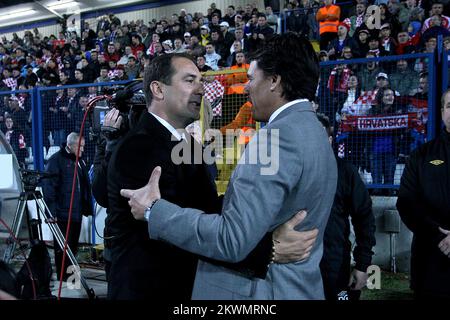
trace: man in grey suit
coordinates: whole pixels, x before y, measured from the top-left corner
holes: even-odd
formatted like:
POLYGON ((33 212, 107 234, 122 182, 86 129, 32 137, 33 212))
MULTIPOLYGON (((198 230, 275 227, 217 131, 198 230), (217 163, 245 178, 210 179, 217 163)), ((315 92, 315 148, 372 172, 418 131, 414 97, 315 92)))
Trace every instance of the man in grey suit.
POLYGON ((248 73, 249 82, 246 88, 253 106, 253 118, 258 121, 268 122, 267 126, 256 134, 248 145, 232 176, 225 195, 222 213, 205 215, 199 210, 179 207, 161 198, 158 185, 161 168, 155 168, 148 184, 139 190, 122 190, 121 195, 128 198, 135 219, 148 220, 149 237, 171 243, 185 250, 218 260, 234 262, 244 259, 266 232, 274 229, 291 218, 300 209, 306 209, 309 213, 298 230, 319 229, 319 234, 308 259, 286 264, 271 264, 265 279, 250 278, 226 268, 204 261, 199 261, 192 299, 323 299, 324 295, 319 264, 323 253, 322 239, 336 189, 337 175, 336 162, 324 128, 317 119, 310 102, 314 97, 319 74, 318 60, 309 41, 299 34, 287 33, 267 40, 262 50, 253 58, 248 73))

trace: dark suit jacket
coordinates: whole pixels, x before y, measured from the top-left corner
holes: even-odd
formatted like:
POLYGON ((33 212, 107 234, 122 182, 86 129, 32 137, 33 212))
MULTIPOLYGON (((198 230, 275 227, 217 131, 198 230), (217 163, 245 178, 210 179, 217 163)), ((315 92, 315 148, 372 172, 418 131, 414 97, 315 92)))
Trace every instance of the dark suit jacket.
MULTIPOLYGON (((180 142, 171 141, 171 133, 154 118, 150 113, 146 112, 141 118, 136 127, 120 142, 111 158, 108 169, 108 197, 110 210, 106 222, 107 231, 115 238, 110 242, 112 258, 111 275, 108 290, 108 297, 112 299, 145 299, 149 298, 168 299, 190 299, 197 263, 197 256, 164 242, 150 240, 146 222, 136 221, 132 215, 126 199, 120 196, 120 188, 138 189, 147 183, 153 169, 158 165, 162 167, 160 186, 161 196, 183 207, 193 207, 208 212, 220 212, 221 204, 214 185, 204 164, 190 165, 185 164, 175 165, 171 159, 172 148, 180 142)), ((269 233, 261 243, 262 254, 256 249, 253 254, 249 255, 247 264, 243 263, 242 272, 248 272, 254 263, 264 278, 271 249, 271 237, 269 233)))

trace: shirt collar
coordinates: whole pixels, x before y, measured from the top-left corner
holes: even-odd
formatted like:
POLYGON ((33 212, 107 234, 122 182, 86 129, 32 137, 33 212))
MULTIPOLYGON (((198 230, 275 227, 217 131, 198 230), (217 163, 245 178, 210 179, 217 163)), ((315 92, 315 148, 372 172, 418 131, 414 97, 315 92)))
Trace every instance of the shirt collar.
POLYGON ((150 112, 167 130, 178 140, 176 141, 181 141, 182 139, 186 140, 184 133, 180 134, 172 125, 165 120, 155 114, 151 112, 150 112))
POLYGON ((295 104, 302 102, 306 102, 310 100, 304 99, 296 99, 285 104, 279 108, 274 112, 272 114, 269 119, 268 124, 270 124, 281 112, 295 104))

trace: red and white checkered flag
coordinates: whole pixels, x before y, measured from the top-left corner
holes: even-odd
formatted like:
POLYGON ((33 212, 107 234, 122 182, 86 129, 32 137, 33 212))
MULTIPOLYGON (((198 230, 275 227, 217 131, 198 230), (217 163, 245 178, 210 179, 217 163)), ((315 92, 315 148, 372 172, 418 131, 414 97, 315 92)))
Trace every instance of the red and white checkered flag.
MULTIPOLYGON (((212 104, 219 99, 221 100, 223 98, 224 92, 224 87, 217 79, 212 82, 205 82, 204 85, 204 98, 206 99, 212 104)), ((213 116, 221 116, 222 114, 222 104, 221 102, 213 106, 212 113, 213 111, 213 116)))

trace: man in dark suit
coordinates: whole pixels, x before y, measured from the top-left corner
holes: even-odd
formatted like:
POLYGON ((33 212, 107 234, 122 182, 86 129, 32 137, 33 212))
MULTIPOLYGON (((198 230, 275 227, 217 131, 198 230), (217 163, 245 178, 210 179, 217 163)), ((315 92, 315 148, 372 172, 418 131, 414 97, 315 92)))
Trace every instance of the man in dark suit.
MULTIPOLYGON (((121 189, 136 189, 145 185, 154 167, 161 166, 165 169, 161 179, 161 192, 166 198, 184 207, 194 207, 206 212, 217 212, 221 206, 214 184, 203 161, 192 164, 175 164, 172 150, 180 143, 187 143, 195 149, 201 151, 201 147, 188 135, 182 135, 174 128, 184 128, 190 123, 199 118, 203 87, 199 80, 197 68, 189 56, 182 54, 169 54, 155 58, 145 72, 144 83, 148 112, 144 112, 135 128, 120 142, 112 156, 108 168, 108 202, 110 211, 106 221, 108 245, 111 249, 111 269, 109 275, 108 298, 113 299, 190 299, 197 265, 197 256, 177 248, 165 242, 150 240, 145 222, 134 220, 126 199, 119 194, 121 189)), ((221 264, 245 274, 264 278, 272 251, 272 235, 268 233, 242 263, 234 264, 221 262, 221 264)), ((295 247, 300 248, 305 245, 293 259, 297 260, 307 257, 311 245, 317 234, 316 230, 303 233, 299 233, 302 243, 295 247)))
MULTIPOLYGON (((91 187, 89 182, 88 171, 86 164, 81 158, 85 145, 85 138, 80 139, 78 133, 72 132, 67 136, 66 143, 62 145, 62 148, 49 159, 45 171, 55 176, 46 181, 43 186, 45 200, 51 212, 57 219, 57 225, 65 236, 69 220, 71 220, 70 232, 67 241, 69 247, 75 256, 77 254, 78 244, 81 228, 83 215, 88 216, 93 214, 92 208, 91 187), (80 159, 78 163, 77 180, 72 209, 71 217, 69 217, 70 204, 74 171, 76 165, 76 155, 78 151, 80 159)), ((71 263, 66 255, 64 270, 62 266, 63 251, 56 240, 54 240, 55 262, 58 280, 61 278, 66 279, 71 273, 69 267, 71 263)))

